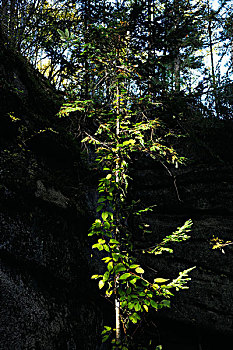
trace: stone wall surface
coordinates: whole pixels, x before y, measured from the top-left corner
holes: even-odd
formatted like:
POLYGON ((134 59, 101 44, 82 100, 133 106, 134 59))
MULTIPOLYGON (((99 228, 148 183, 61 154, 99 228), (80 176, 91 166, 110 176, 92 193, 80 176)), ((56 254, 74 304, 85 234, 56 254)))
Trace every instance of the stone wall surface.
MULTIPOLYGON (((143 258, 143 263, 156 271, 158 276, 166 278, 176 277, 179 272, 191 267, 197 266, 190 274, 191 280, 189 289, 181 292, 176 295, 172 303, 173 307, 169 310, 161 311, 158 317, 163 317, 170 326, 170 338, 180 339, 181 344, 176 348, 182 348, 184 333, 174 325, 178 322, 181 328, 188 325, 193 331, 189 342, 183 347, 189 349, 193 342, 202 349, 230 348, 226 341, 233 338, 233 268, 232 259, 233 249, 232 245, 225 247, 223 253, 219 250, 213 250, 210 242, 213 236, 221 238, 225 241, 232 241, 233 205, 233 168, 231 164, 221 166, 216 164, 211 166, 205 165, 195 168, 189 167, 173 171, 176 180, 177 190, 174 185, 174 179, 171 180, 170 175, 158 167, 153 168, 152 163, 150 169, 139 169, 134 171, 136 179, 135 188, 136 197, 146 205, 155 205, 153 212, 144 219, 150 226, 152 234, 140 240, 139 246, 152 246, 166 235, 168 235, 187 220, 192 219, 193 225, 189 240, 183 243, 173 244, 174 254, 165 254, 161 257, 150 255, 143 258), (196 341, 191 338, 196 331, 196 341)), ((175 341, 166 345, 176 349, 175 341)))
MULTIPOLYGON (((91 350, 100 349, 99 336, 103 322, 103 307, 111 317, 112 308, 99 294, 96 283, 89 279, 96 267, 90 258, 91 250, 87 235, 94 213, 96 198, 96 173, 87 169, 81 160, 79 146, 67 134, 67 122, 57 118, 56 114, 62 102, 59 96, 38 73, 33 70, 28 63, 0 41, 0 259, 0 350, 30 349, 47 350, 53 349, 70 350, 91 350)), ((232 241, 233 205, 233 172, 230 131, 233 127, 228 122, 228 133, 222 137, 222 131, 225 126, 209 132, 210 145, 213 137, 219 149, 218 157, 214 156, 210 147, 195 135, 186 140, 187 146, 182 146, 193 162, 177 169, 169 168, 173 176, 160 164, 143 158, 131 166, 135 181, 130 191, 143 205, 156 205, 153 212, 143 218, 151 227, 153 234, 141 237, 136 231, 134 238, 139 248, 152 246, 191 217, 194 222, 190 240, 174 246, 174 254, 156 257, 152 255, 143 255, 142 266, 149 267, 151 275, 167 278, 176 277, 180 271, 196 265, 191 274, 190 288, 174 296, 171 309, 151 314, 148 322, 150 326, 144 337, 162 341, 166 350, 189 350, 230 349, 227 342, 233 338, 233 246, 226 247, 223 252, 211 249, 210 240, 213 236, 232 241), (220 145, 224 140, 225 146, 220 145)))
POLYGON ((101 300, 99 300, 96 285, 90 281, 90 252, 86 241, 87 231, 91 221, 84 201, 86 197, 84 185, 80 183, 79 156, 75 146, 65 135, 63 122, 56 115, 62 103, 62 99, 41 75, 32 68, 28 62, 11 48, 3 44, 4 40, 0 35, 0 259, 0 350, 48 349, 97 349, 102 319, 101 300))

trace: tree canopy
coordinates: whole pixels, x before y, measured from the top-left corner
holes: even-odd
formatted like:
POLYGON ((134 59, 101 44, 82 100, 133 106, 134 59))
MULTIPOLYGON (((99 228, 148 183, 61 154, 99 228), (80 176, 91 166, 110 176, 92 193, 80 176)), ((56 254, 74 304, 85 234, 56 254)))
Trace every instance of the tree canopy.
POLYGON ((176 94, 192 98, 195 105, 199 104, 199 112, 205 117, 232 118, 232 5, 230 1, 219 1, 218 6, 210 0, 201 1, 165 0, 97 1, 83 0, 79 1, 13 0, 1 0, 0 5, 1 28, 8 36, 9 42, 24 54, 55 86, 68 94, 89 97, 94 95, 102 98, 110 93, 112 77, 111 70, 116 63, 116 56, 118 48, 124 48, 127 64, 134 68, 131 80, 131 89, 133 93, 142 97, 149 94, 161 102, 176 94))

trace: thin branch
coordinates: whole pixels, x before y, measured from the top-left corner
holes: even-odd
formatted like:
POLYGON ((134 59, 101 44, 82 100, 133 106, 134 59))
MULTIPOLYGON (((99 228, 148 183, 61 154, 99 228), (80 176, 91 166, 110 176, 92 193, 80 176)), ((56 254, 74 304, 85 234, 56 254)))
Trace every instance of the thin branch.
POLYGON ((176 194, 179 201, 182 202, 181 198, 180 197, 176 181, 176 176, 174 175, 173 174, 169 168, 161 161, 160 162, 164 167, 168 173, 173 179, 173 183, 175 188, 176 194))

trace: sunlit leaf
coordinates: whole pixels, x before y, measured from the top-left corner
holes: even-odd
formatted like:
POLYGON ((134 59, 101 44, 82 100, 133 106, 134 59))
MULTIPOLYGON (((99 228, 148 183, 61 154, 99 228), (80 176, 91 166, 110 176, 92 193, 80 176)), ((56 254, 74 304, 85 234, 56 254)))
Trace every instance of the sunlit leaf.
POLYGON ((102 289, 103 288, 105 284, 103 280, 100 280, 98 284, 99 285, 99 289, 102 289))

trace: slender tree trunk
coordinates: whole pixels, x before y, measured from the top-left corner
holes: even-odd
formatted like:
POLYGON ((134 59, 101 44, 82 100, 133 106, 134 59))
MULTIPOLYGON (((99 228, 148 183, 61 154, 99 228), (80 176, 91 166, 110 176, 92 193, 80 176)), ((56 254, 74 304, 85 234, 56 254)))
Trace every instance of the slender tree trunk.
MULTIPOLYGON (((175 92, 179 92, 180 90, 180 65, 181 61, 180 60, 180 46, 178 41, 177 41, 173 51, 174 55, 174 63, 173 61, 174 67, 174 78, 175 88, 175 92)), ((174 16, 175 20, 174 25, 174 31, 176 32, 178 28, 179 24, 179 15, 180 11, 179 0, 174 0, 174 16)))
POLYGON ((214 56, 213 49, 212 30, 212 20, 211 15, 210 4, 209 0, 207 0, 208 18, 208 28, 209 44, 211 60, 211 76, 212 80, 213 92, 215 104, 215 110, 218 117, 219 115, 219 108, 217 90, 216 79, 215 75, 214 56))
MULTIPOLYGON (((169 69, 166 64, 166 60, 167 52, 169 52, 167 45, 167 41, 168 29, 165 20, 164 33, 165 37, 164 44, 163 52, 164 60, 165 58, 164 64, 161 68, 162 74, 163 90, 163 94, 164 92, 166 93, 169 89, 170 82, 169 79, 169 69)), ((164 3, 165 8, 164 9, 164 13, 167 13, 168 11, 168 1, 166 0, 164 3)), ((171 85, 171 88, 173 88, 173 85, 171 85)))
POLYGON ((152 95, 152 77, 153 71, 152 73, 153 67, 153 62, 152 44, 153 40, 152 35, 152 22, 153 18, 152 9, 152 1, 150 0, 148 0, 148 93, 151 99, 152 95))
POLYGON ((16 36, 17 18, 17 14, 18 16, 16 9, 16 0, 11 0, 10 3, 10 9, 9 26, 9 33, 12 45, 16 45, 16 36))
MULTIPOLYGON (((121 337, 120 318, 120 305, 119 298, 117 293, 118 283, 118 276, 116 276, 115 281, 115 314, 116 334, 116 341, 119 342, 121 341, 121 337)), ((116 125, 116 135, 117 139, 119 138, 120 130, 120 96, 119 85, 119 81, 117 81, 116 94, 116 110, 117 114, 116 125)), ((118 224, 119 220, 118 205, 118 198, 116 198, 116 204, 115 202, 116 208, 116 230, 115 235, 116 235, 115 239, 119 239, 119 231, 118 224)), ((119 183, 119 165, 120 167, 119 160, 119 155, 117 155, 116 164, 116 184, 119 183)))
POLYGON ((179 92, 180 90, 180 54, 179 50, 180 50, 178 46, 175 51, 174 66, 174 76, 175 88, 175 92, 179 92))
POLYGON ((232 69, 233 67, 233 37, 231 40, 231 59, 232 69))
MULTIPOLYGON (((215 88, 216 84, 215 74, 214 59, 213 50, 212 33, 212 22, 210 14, 209 6, 208 7, 208 28, 209 44, 211 59, 211 71, 213 87, 215 88)), ((208 0, 208 5, 209 5, 209 1, 208 0)))
MULTIPOLYGON (((88 55, 89 54, 85 53, 84 58, 84 77, 85 85, 84 98, 88 100, 89 90, 90 81, 89 76, 89 66, 88 55)), ((89 21, 89 17, 90 13, 89 14, 90 8, 90 0, 85 0, 84 7, 84 31, 85 29, 84 40, 85 44, 87 44, 88 40, 88 36, 87 34, 89 21)), ((86 47, 85 48, 86 50, 86 47)))

